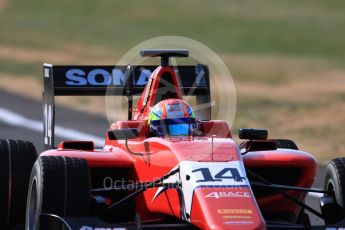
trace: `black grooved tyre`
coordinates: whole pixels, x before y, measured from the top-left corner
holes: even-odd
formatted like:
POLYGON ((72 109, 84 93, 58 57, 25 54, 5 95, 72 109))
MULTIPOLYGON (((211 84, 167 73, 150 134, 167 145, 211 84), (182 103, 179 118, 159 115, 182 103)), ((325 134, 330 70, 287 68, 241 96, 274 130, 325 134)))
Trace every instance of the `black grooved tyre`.
POLYGON ((35 148, 32 143, 20 140, 0 140, 0 223, 1 229, 13 229, 25 223, 25 214, 27 193, 31 169, 37 157, 37 154, 35 148))
POLYGON ((39 229, 38 218, 38 213, 45 213, 54 214, 63 217, 73 217, 88 216, 90 207, 90 191, 89 170, 87 164, 87 162, 83 159, 55 156, 43 156, 38 158, 31 172, 30 183, 27 201, 26 220, 26 230, 34 230, 39 229))
POLYGON ((333 213, 327 213, 327 216, 331 216, 329 220, 325 220, 326 223, 333 223, 339 221, 345 217, 345 158, 337 158, 330 161, 326 169, 324 184, 324 190, 331 191, 335 199, 336 206, 333 210, 329 210, 333 213))

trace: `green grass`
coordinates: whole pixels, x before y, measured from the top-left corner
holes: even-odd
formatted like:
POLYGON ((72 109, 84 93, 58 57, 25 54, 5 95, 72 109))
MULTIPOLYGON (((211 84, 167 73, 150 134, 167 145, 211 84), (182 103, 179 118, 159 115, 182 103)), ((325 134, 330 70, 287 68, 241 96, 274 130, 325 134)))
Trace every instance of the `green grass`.
POLYGON ((220 0, 216 2, 203 0, 181 1, 119 1, 105 0, 95 1, 91 0, 67 1, 11 0, 7 8, 3 9, 0 15, 0 43, 7 44, 35 47, 42 49, 59 48, 64 44, 73 43, 80 43, 88 46, 105 47, 121 52, 146 39, 164 35, 176 35, 189 37, 197 40, 222 53, 259 54, 274 54, 315 58, 324 58, 343 63, 345 62, 345 48, 344 44, 345 32, 343 25, 345 25, 345 2, 341 0, 307 1, 290 0, 238 1, 220 0))
POLYGON ((21 62, 13 60, 6 59, 4 58, 0 58, 0 72, 3 74, 10 74, 28 76, 34 76, 38 78, 36 79, 41 79, 42 71, 42 63, 36 62, 21 62))

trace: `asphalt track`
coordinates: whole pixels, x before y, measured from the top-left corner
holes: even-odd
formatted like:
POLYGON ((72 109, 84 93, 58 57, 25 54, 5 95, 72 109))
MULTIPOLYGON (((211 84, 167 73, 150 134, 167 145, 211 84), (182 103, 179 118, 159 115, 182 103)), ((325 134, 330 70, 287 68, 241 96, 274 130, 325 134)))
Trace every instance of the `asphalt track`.
MULTIPOLYGON (((10 93, 3 89, 0 89, 0 139, 18 139, 30 141, 34 144, 38 152, 43 152, 43 135, 41 123, 42 119, 42 106, 40 102, 10 93)), ((86 136, 94 139, 98 145, 102 144, 101 141, 109 125, 108 121, 104 117, 95 115, 73 110, 72 109, 56 105, 56 125, 59 125, 61 135, 57 135, 55 141, 57 143, 63 139, 70 132, 71 135, 78 134, 81 139, 86 136)), ((313 187, 317 188, 321 188, 323 175, 325 170, 325 166, 319 166, 317 179, 313 187)), ((306 203, 319 211, 319 204, 317 196, 313 195, 308 195, 306 203)), ((312 225, 319 225, 324 224, 322 220, 312 214, 308 213, 311 220, 312 225)))

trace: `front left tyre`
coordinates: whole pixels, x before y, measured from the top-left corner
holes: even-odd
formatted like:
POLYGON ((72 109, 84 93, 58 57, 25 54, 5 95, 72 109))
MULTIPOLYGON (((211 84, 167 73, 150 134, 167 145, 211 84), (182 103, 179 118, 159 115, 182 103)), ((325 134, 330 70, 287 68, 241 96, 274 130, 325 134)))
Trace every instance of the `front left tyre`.
POLYGON ((31 169, 37 157, 37 153, 33 144, 29 142, 20 140, 0 140, 0 228, 5 230, 20 229, 24 227, 25 220, 26 200, 31 169))
MULTIPOLYGON (((26 222, 26 230, 45 230, 40 221, 40 214, 53 214, 63 218, 66 217, 85 217, 89 215, 90 205, 90 178, 87 163, 84 159, 55 156, 40 156, 34 164, 31 174, 27 199, 26 222)), ((50 230, 53 226, 49 226, 50 230)))

